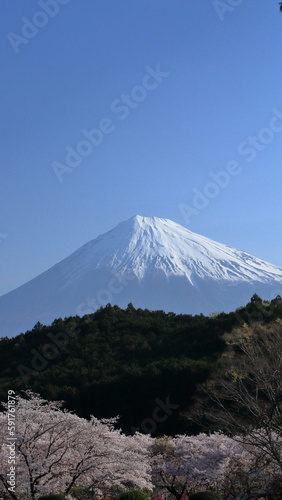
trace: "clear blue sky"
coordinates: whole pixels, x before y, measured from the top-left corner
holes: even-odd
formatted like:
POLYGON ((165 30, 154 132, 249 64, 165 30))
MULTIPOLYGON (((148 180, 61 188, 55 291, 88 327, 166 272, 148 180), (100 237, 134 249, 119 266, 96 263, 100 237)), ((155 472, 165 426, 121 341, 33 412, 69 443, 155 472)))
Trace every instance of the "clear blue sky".
POLYGON ((276 0, 223 0, 224 10, 211 0, 71 0, 30 1, 14 0, 2 4, 1 27, 1 79, 0 274, 0 294, 4 294, 49 268, 86 242, 136 214, 169 218, 196 232, 245 251, 282 267, 281 243, 282 125, 282 17, 276 0), (85 152, 73 170, 66 164, 67 146, 85 152), (225 187, 210 185, 212 172, 225 171, 225 187), (96 145, 91 145, 82 132, 99 128, 100 132, 93 135, 96 145), (54 161, 66 166, 60 181, 54 170, 54 161), (209 196, 199 209, 195 196, 205 191, 209 196), (231 174, 226 171, 231 161, 239 162, 231 174), (191 216, 183 216, 183 206, 194 209, 191 216), (152 76, 159 65, 160 75, 152 76))

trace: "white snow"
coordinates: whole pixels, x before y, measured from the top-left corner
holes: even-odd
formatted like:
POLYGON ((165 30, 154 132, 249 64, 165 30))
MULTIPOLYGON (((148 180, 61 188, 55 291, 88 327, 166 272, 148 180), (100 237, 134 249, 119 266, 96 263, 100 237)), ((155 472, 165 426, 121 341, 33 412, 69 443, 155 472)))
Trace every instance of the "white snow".
POLYGON ((191 314, 208 314, 213 311, 229 311, 247 303, 255 292, 265 299, 270 299, 282 293, 282 269, 243 252, 194 233, 170 220, 153 217, 136 216, 121 223, 112 230, 87 243, 65 259, 34 279, 0 298, 0 336, 12 336, 31 328, 39 321, 45 324, 51 323, 55 318, 76 315, 89 314, 109 302, 125 308, 130 301, 137 307, 191 314))
POLYGON ((112 230, 83 246, 64 261, 59 264, 66 280, 66 285, 71 283, 91 269, 95 269, 117 267, 123 274, 134 273, 140 281, 154 269, 159 269, 168 277, 173 276, 184 276, 192 283, 195 276, 202 278, 208 277, 218 280, 225 279, 231 281, 259 281, 263 283, 274 280, 282 279, 282 269, 245 253, 192 232, 180 225, 169 220, 155 217, 143 217, 138 215, 122 223, 112 230))

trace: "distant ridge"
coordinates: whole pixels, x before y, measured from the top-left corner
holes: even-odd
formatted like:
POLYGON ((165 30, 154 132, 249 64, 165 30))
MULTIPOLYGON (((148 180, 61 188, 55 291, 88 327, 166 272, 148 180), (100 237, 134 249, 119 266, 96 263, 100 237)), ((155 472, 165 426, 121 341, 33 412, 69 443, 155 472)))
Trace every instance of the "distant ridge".
POLYGON ((248 302, 251 296, 256 293, 265 299, 270 299, 282 291, 282 269, 245 253, 194 233, 170 220, 153 217, 143 217, 138 215, 121 223, 110 231, 87 243, 69 256, 34 279, 0 298, 0 336, 12 336, 32 328, 37 321, 48 324, 58 317, 89 314, 109 302, 125 308, 130 301, 136 307, 192 314, 208 314, 214 311, 230 311, 248 302))

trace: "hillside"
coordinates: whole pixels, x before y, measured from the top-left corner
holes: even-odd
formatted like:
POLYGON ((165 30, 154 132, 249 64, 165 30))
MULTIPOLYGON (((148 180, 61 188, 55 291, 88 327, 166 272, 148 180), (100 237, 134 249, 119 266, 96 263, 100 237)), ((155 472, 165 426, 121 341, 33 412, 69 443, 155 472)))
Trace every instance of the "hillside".
MULTIPOLYGON (((7 390, 12 388, 17 391, 29 388, 51 400, 65 400, 67 408, 82 416, 93 414, 99 418, 120 415, 120 423, 124 431, 131 433, 136 429, 155 434, 174 434, 187 431, 187 421, 182 415, 188 411, 197 386, 207 379, 214 364, 225 348, 224 334, 241 325, 255 321, 268 322, 282 317, 282 301, 279 297, 269 302, 263 302, 258 296, 254 296, 248 305, 228 314, 222 313, 213 317, 181 315, 159 311, 136 309, 130 303, 126 309, 110 305, 82 318, 78 316, 55 320, 50 327, 38 323, 33 329, 12 339, 2 338, 0 342, 0 395, 2 401, 6 399, 7 390)), ((194 430, 192 425, 188 430, 194 430)))
POLYGON ((269 300, 282 293, 282 269, 246 253, 192 232, 186 228, 167 219, 152 217, 135 216, 87 243, 57 264, 27 283, 0 298, 0 331, 2 335, 13 336, 32 328, 37 321, 48 325, 56 318, 76 315, 83 316, 94 312, 108 303, 124 308, 131 302, 137 308, 170 311, 179 314, 209 314, 214 311, 230 312, 248 301, 252 295, 256 293, 265 299, 269 300))

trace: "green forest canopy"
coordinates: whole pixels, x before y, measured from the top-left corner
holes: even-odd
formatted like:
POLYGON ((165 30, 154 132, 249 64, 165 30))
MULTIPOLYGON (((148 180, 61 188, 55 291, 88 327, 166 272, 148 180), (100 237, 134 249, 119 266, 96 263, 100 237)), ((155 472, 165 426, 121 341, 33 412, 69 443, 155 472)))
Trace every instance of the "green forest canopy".
POLYGON ((225 349, 224 334, 236 327, 256 321, 266 323, 282 317, 282 300, 279 296, 270 302, 264 302, 255 294, 248 305, 228 314, 222 313, 208 317, 201 315, 195 316, 136 309, 130 303, 125 311, 117 306, 109 305, 81 318, 77 316, 63 319, 56 319, 49 327, 37 323, 33 329, 12 339, 2 338, 0 342, 0 396, 2 401, 6 400, 8 388, 17 391, 31 389, 49 400, 64 400, 67 408, 76 412, 79 416, 88 417, 91 413, 98 418, 120 416, 119 424, 123 430, 130 433, 138 430, 158 435, 198 431, 192 424, 188 429, 186 416, 197 387, 207 379, 216 361, 225 349), (161 421, 155 422, 155 414, 162 414, 161 421))

